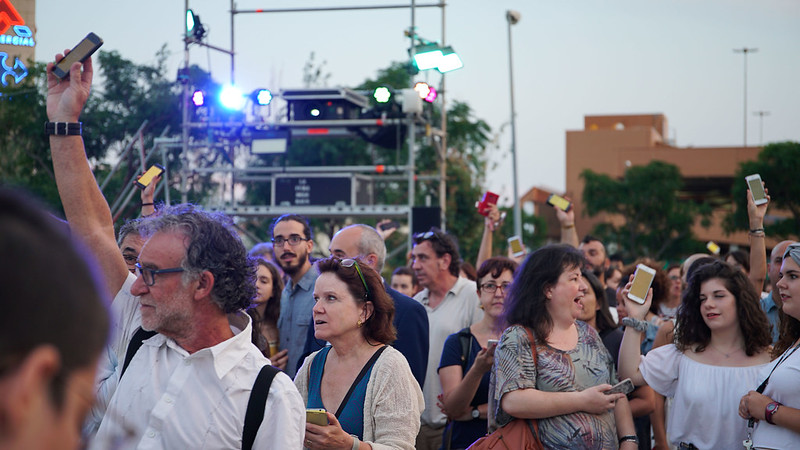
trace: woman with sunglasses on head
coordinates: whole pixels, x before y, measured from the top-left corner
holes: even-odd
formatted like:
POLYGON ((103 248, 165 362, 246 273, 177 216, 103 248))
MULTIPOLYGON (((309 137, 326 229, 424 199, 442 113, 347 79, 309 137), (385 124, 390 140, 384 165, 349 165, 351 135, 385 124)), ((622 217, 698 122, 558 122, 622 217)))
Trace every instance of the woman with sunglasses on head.
POLYGON ((800 346, 800 243, 792 243, 785 249, 780 272, 781 277, 777 285, 782 303, 780 336, 772 351, 773 362, 763 369, 758 378, 759 389, 748 393, 741 398, 739 406, 739 415, 743 418, 756 420, 752 440, 755 448, 774 449, 800 448, 800 383, 800 352, 797 351, 800 346))
POLYGON ((490 415, 490 427, 506 425, 514 419, 538 419, 539 436, 545 449, 637 449, 638 442, 625 393, 606 393, 617 381, 613 359, 594 329, 577 319, 581 313, 583 298, 589 288, 580 273, 585 261, 580 251, 564 244, 543 246, 530 255, 519 269, 505 304, 504 321, 512 326, 505 330, 495 352, 492 398, 490 404, 495 405, 490 415))
POLYGON ((315 337, 330 342, 329 346, 308 356, 296 376, 295 383, 308 408, 325 408, 329 425, 306 424, 305 447, 309 449, 412 449, 419 429, 421 413, 424 407, 422 393, 404 357, 388 344, 395 339, 396 333, 393 324, 394 304, 386 292, 380 276, 368 266, 353 259, 326 258, 317 262, 319 276, 315 285, 313 314, 315 337))
POLYGON ((443 449, 464 449, 478 439, 486 434, 488 405, 489 373, 494 361, 494 351, 503 329, 502 315, 505 297, 514 278, 514 273, 518 266, 516 262, 506 257, 494 257, 483 261, 477 273, 477 290, 480 302, 480 308, 485 312, 482 320, 449 336, 444 345, 438 372, 442 386, 441 402, 444 410, 450 420, 444 433, 443 449))
MULTIPOLYGON (((652 299, 652 289, 648 294, 643 305, 631 301, 627 302, 629 318, 620 353, 620 377, 630 377, 635 385, 647 384, 663 396, 673 398, 667 421, 667 437, 671 444, 684 449, 709 448, 720 449, 739 448, 746 437, 746 422, 737 416, 737 408, 741 396, 758 384, 758 374, 769 361, 769 347, 771 340, 768 321, 760 306, 758 294, 744 273, 724 262, 716 261, 701 266, 688 277, 688 286, 679 309, 675 331, 675 343, 655 348, 642 358, 639 345, 645 317, 652 299)), ((632 283, 628 282, 622 292, 627 297, 632 283)))

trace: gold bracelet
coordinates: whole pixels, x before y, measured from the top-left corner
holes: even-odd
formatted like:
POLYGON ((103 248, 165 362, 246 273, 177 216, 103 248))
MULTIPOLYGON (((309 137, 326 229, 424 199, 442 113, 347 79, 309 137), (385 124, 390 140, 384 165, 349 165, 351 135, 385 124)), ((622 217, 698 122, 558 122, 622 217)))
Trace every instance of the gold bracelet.
POLYGON ((573 224, 567 225, 562 226, 561 228, 567 230, 565 229, 570 229, 575 227, 574 222, 573 224))

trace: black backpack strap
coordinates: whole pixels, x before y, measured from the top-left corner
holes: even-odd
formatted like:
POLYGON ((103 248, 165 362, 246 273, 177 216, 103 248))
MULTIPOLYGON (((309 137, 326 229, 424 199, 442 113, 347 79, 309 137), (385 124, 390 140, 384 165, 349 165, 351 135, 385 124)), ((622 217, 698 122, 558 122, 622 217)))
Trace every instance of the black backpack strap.
POLYGON ((462 352, 461 359, 462 377, 466 375, 466 368, 468 363, 468 359, 471 353, 472 343, 472 335, 469 327, 466 327, 461 330, 458 333, 460 343, 462 352))
POLYGON ((134 356, 145 340, 147 340, 158 333, 154 331, 147 331, 140 327, 139 327, 133 335, 127 349, 125 357, 120 376, 121 379, 134 356))
POLYGON ((252 449, 259 427, 263 420, 265 408, 270 387, 274 378, 280 370, 268 364, 267 363, 260 371, 254 383, 249 399, 246 412, 242 441, 242 450, 248 450, 252 449))

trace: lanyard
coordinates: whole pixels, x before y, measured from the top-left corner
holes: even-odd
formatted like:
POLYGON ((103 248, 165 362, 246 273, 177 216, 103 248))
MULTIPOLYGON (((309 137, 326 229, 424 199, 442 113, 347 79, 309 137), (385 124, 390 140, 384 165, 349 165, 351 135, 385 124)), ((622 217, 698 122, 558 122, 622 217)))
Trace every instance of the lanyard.
MULTIPOLYGON (((759 386, 755 391, 762 394, 766 387, 772 374, 776 370, 778 366, 791 356, 800 346, 800 340, 791 348, 787 350, 773 367, 766 378, 759 386)), ((750 435, 752 430, 754 426, 754 419, 748 419, 748 440, 750 439, 750 435)))

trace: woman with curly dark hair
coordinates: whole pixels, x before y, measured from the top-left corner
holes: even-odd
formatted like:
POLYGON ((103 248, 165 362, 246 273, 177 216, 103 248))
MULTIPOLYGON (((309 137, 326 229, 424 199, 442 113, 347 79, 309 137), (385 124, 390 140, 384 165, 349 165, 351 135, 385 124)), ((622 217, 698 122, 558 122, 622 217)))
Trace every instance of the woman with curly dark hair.
POLYGON ((758 381, 763 385, 762 393, 751 391, 741 398, 739 412, 741 418, 758 420, 752 438, 754 446, 758 448, 796 448, 800 442, 800 390, 797 380, 797 375, 800 370, 800 352, 796 352, 800 345, 800 244, 794 243, 786 247, 780 272, 781 278, 777 284, 781 300, 781 330, 780 337, 773 350, 774 361, 760 374, 758 381))
MULTIPOLYGON (((758 374, 769 361, 769 347, 771 343, 768 320, 760 307, 759 296, 744 273, 725 262, 715 261, 701 267, 691 275, 677 318, 675 343, 653 349, 642 359, 640 352, 641 320, 649 309, 652 298, 651 290, 644 305, 627 301, 629 316, 634 319, 625 332, 620 354, 620 377, 630 377, 636 385, 649 384, 657 393, 674 399, 667 422, 667 433, 669 441, 680 448, 738 448, 746 436, 746 422, 736 415, 740 397, 758 384, 758 374)), ((629 281, 622 293, 627 296, 631 285, 629 281)))

